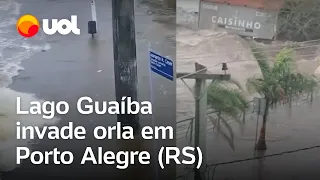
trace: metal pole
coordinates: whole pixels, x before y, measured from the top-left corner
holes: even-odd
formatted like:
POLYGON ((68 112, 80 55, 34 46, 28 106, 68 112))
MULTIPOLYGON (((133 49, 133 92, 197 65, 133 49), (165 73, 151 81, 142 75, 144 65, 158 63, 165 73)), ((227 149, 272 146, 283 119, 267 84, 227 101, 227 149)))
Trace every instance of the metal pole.
MULTIPOLYGON (((207 102, 206 79, 204 79, 196 78, 195 95, 195 102, 196 100, 195 108, 195 147, 199 147, 201 149, 203 156, 203 162, 201 167, 200 170, 195 169, 195 174, 194 179, 197 180, 199 179, 204 180, 206 179, 206 175, 205 170, 207 164, 206 151, 206 141, 207 125, 207 121, 206 117, 207 113, 207 102)), ((205 67, 197 63, 195 65, 197 71, 202 70, 200 69, 205 69, 205 67)), ((197 159, 198 157, 198 152, 196 155, 197 159)), ((204 71, 200 73, 204 73, 207 71, 204 71)))
MULTIPOLYGON (((122 96, 131 97, 133 101, 137 101, 137 72, 136 49, 135 33, 134 8, 134 1, 130 0, 112 0, 112 7, 113 29, 113 40, 114 62, 115 85, 116 97, 117 102, 121 102, 122 96)), ((123 125, 127 125, 133 127, 135 135, 139 134, 139 116, 132 114, 117 115, 117 120, 123 125)), ((125 108, 127 112, 127 105, 125 108)))
POLYGON ((198 11, 198 21, 197 24, 199 29, 200 27, 200 21, 201 11, 200 11, 202 3, 201 4, 202 0, 199 0, 198 11))
POLYGON ((255 151, 256 147, 257 139, 258 135, 258 131, 259 121, 259 115, 260 117, 259 113, 257 116, 256 129, 255 139, 254 146, 254 157, 256 154, 256 149, 255 151))
POLYGON ((96 28, 98 32, 97 16, 96 11, 96 5, 95 0, 91 0, 91 7, 92 17, 92 21, 95 21, 96 23, 96 28))
POLYGON ((256 129, 255 137, 254 148, 254 157, 256 154, 256 145, 258 137, 258 133, 259 121, 259 117, 261 113, 261 100, 259 97, 257 102, 258 104, 257 110, 258 108, 257 112, 257 116, 256 129))

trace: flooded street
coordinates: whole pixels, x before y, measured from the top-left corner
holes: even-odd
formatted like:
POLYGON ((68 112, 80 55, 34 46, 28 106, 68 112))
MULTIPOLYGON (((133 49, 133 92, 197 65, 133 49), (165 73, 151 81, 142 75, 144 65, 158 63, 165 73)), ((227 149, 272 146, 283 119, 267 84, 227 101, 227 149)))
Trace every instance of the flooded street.
MULTIPOLYGON (((230 119, 229 124, 232 128, 235 136, 234 144, 236 148, 233 150, 225 139, 216 133, 217 129, 208 118, 207 137, 207 148, 208 164, 216 164, 230 162, 230 164, 208 167, 207 171, 211 173, 209 178, 213 179, 212 176, 214 171, 214 180, 232 179, 237 180, 258 180, 262 179, 267 180, 319 179, 320 173, 316 168, 320 159, 319 152, 320 138, 319 140, 320 114, 319 110, 320 102, 320 98, 315 98, 313 104, 311 105, 304 101, 295 103, 291 110, 286 106, 279 107, 270 111, 267 124, 266 132, 267 150, 263 155, 270 156, 259 160, 250 160, 258 155, 254 153, 254 147, 257 140, 262 122, 262 118, 252 113, 252 111, 247 112, 244 129, 240 128, 239 124, 230 119), (304 149, 301 151, 294 152, 295 150, 304 149), (280 154, 289 151, 290 153, 280 154), (231 162, 240 160, 241 162, 231 162), (313 147, 310 149, 303 148, 313 147)), ((261 72, 257 62, 252 53, 247 40, 220 30, 196 30, 195 26, 197 22, 197 1, 185 0, 179 0, 177 16, 179 26, 177 30, 177 72, 187 72, 191 73, 195 72, 194 65, 195 62, 202 64, 207 67, 209 73, 222 74, 222 63, 227 61, 228 69, 227 73, 231 74, 231 78, 237 80, 245 90, 245 85, 248 78, 256 76, 261 76, 261 72)), ((177 128, 178 139, 177 144, 182 147, 188 145, 190 141, 190 134, 189 123, 186 119, 194 117, 195 113, 194 111, 195 105, 193 93, 194 84, 194 80, 185 79, 184 82, 177 78, 177 119, 181 122, 177 128)), ((313 74, 319 65, 318 60, 319 42, 315 42, 316 44, 312 50, 307 51, 300 47, 296 56, 295 56, 297 68, 301 73, 313 74)), ((245 92, 248 100, 251 100, 258 95, 245 92)), ((260 45, 264 49, 270 48, 272 45, 260 45)), ((188 170, 181 168, 178 173, 182 174, 188 170)), ((313 45, 308 43, 305 47, 313 45)))
MULTIPOLYGON (((115 151, 120 147, 124 146, 136 149, 132 144, 120 143, 114 139, 102 141, 94 138, 92 131, 96 126, 111 126, 117 122, 116 115, 100 114, 81 115, 77 110, 76 103, 80 97, 89 96, 95 101, 115 101, 114 70, 112 15, 112 1, 97 0, 98 34, 92 39, 91 35, 87 33, 88 22, 91 18, 90 1, 81 0, 65 1, 48 1, 36 0, 26 2, 22 0, 0 1, 4 4, 19 4, 19 12, 12 15, 1 11, 0 15, 4 20, 11 19, 13 23, 1 30, 0 37, 14 45, 0 45, 0 50, 7 50, 0 60, 0 64, 8 62, 14 58, 24 71, 15 72, 14 76, 9 75, 5 77, 11 80, 4 83, 5 87, 18 91, 33 94, 40 99, 51 101, 66 101, 70 106, 69 114, 58 116, 61 120, 56 126, 61 127, 73 122, 75 126, 84 126, 88 134, 85 140, 64 140, 60 139, 56 140, 43 139, 32 145, 32 150, 41 151, 50 151, 57 147, 60 151, 71 151, 74 155, 74 163, 71 167, 67 165, 56 165, 52 163, 48 165, 34 165, 28 160, 24 161, 22 165, 11 171, 3 173, 5 180, 36 179, 45 179, 49 177, 69 179, 75 178, 96 179, 113 179, 121 177, 130 178, 149 176, 153 173, 154 167, 146 166, 142 168, 138 166, 133 167, 135 175, 131 175, 118 171, 115 166, 103 164, 98 166, 91 163, 84 165, 80 164, 84 151, 89 146, 96 150, 100 146, 107 150, 115 151), (78 21, 78 26, 81 31, 81 35, 69 35, 65 36, 58 34, 50 36, 44 34, 41 29, 36 36, 30 39, 23 38, 17 33, 15 25, 17 19, 21 15, 30 13, 40 19, 70 19, 70 15, 77 15, 78 21), (30 54, 19 54, 21 48, 30 54), (16 60, 15 54, 24 57, 16 60), (32 45, 37 45, 34 49, 32 45)), ((157 52, 164 56, 169 56, 174 62, 175 48, 174 37, 175 29, 166 27, 162 24, 153 21, 153 15, 148 13, 148 8, 136 0, 135 7, 135 13, 138 77, 138 101, 153 101, 153 117, 146 115, 140 117, 141 126, 150 125, 153 120, 156 125, 175 125, 175 89, 174 82, 157 75, 149 75, 149 49, 157 52), (152 86, 149 84, 152 79, 152 86)), ((173 141, 158 141, 156 146, 173 145, 173 141)), ((155 148, 151 142, 147 142, 141 147, 149 150, 155 148)), ((140 148, 141 144, 133 143, 140 148)))

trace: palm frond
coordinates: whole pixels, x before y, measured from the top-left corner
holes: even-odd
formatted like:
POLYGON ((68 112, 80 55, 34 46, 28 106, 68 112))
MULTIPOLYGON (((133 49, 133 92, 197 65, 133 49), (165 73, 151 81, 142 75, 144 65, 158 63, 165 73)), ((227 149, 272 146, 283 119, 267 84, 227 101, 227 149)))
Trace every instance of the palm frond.
POLYGON ((271 72, 271 68, 269 64, 267 56, 264 54, 262 50, 253 45, 251 45, 252 47, 252 52, 258 63, 260 69, 263 76, 264 77, 268 76, 271 72))
MULTIPOLYGON (((216 114, 217 118, 215 122, 212 122, 219 130, 217 133, 223 137, 228 143, 233 150, 234 148, 234 134, 232 128, 227 121, 226 118, 230 118, 234 120, 241 126, 243 123, 242 119, 240 120, 239 116, 246 111, 248 107, 248 103, 240 88, 232 88, 228 85, 233 82, 238 83, 235 81, 226 82, 224 81, 216 81, 211 83, 208 87, 207 94, 207 100, 209 108, 213 109, 217 112, 216 114), (220 130, 220 126, 223 126, 226 131, 220 130), (217 122, 222 122, 220 123, 217 122)), ((211 116, 210 120, 211 119, 213 121, 211 116)))
POLYGON ((208 95, 207 93, 208 99, 207 99, 209 107, 224 114, 227 114, 234 118, 238 117, 239 113, 240 113, 246 110, 248 106, 247 102, 241 91, 221 85, 220 83, 212 83, 208 88, 208 95))
POLYGON ((253 78, 249 78, 247 81, 246 86, 249 93, 252 93, 256 92, 260 94, 260 95, 264 95, 263 89, 264 87, 264 80, 262 78, 254 77, 253 78))
POLYGON ((288 49, 284 48, 283 50, 279 52, 276 56, 276 58, 272 71, 271 75, 277 79, 280 79, 285 78, 293 72, 293 51, 290 49, 288 49))
POLYGON ((219 132, 221 136, 222 134, 222 136, 228 143, 230 147, 234 150, 235 150, 234 139, 234 133, 232 128, 228 122, 227 120, 222 117, 221 116, 221 121, 225 128, 226 128, 227 132, 223 131, 222 131, 219 132), (228 131, 228 135, 227 133, 228 131))
POLYGON ((213 80, 211 84, 214 83, 218 83, 226 85, 230 85, 228 84, 234 85, 238 88, 240 88, 238 89, 242 91, 244 90, 240 82, 237 80, 233 78, 232 78, 228 80, 213 80))
MULTIPOLYGON (((296 97, 298 97, 304 94, 309 94, 314 92, 318 85, 317 80, 313 77, 295 72, 293 64, 293 53, 292 49, 288 49, 284 48, 281 52, 277 54, 276 59, 274 64, 268 73, 263 73, 263 79, 255 77, 248 79, 247 84, 248 91, 252 92, 256 92, 263 96, 270 101, 270 105, 285 104, 289 103, 291 105, 292 100, 296 97)), ((264 66, 259 63, 260 68, 264 66)))

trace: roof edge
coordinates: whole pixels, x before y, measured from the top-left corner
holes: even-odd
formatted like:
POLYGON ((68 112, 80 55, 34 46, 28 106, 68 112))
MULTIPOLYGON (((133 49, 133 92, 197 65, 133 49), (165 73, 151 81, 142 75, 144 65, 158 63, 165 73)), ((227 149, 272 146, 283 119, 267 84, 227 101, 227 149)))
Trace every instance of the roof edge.
POLYGON ((224 4, 235 6, 247 7, 252 8, 258 9, 267 10, 279 11, 284 5, 284 0, 201 0, 199 1, 215 3, 224 4))

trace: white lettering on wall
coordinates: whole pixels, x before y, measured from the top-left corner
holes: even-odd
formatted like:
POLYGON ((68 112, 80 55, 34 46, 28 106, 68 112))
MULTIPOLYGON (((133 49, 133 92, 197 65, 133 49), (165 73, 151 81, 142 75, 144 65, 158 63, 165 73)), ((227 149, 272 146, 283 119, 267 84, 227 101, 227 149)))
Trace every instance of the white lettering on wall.
POLYGON ((248 21, 237 18, 239 17, 228 18, 213 16, 212 15, 211 21, 212 19, 212 23, 217 24, 232 26, 244 28, 249 29, 261 29, 261 23, 252 21, 248 21))

